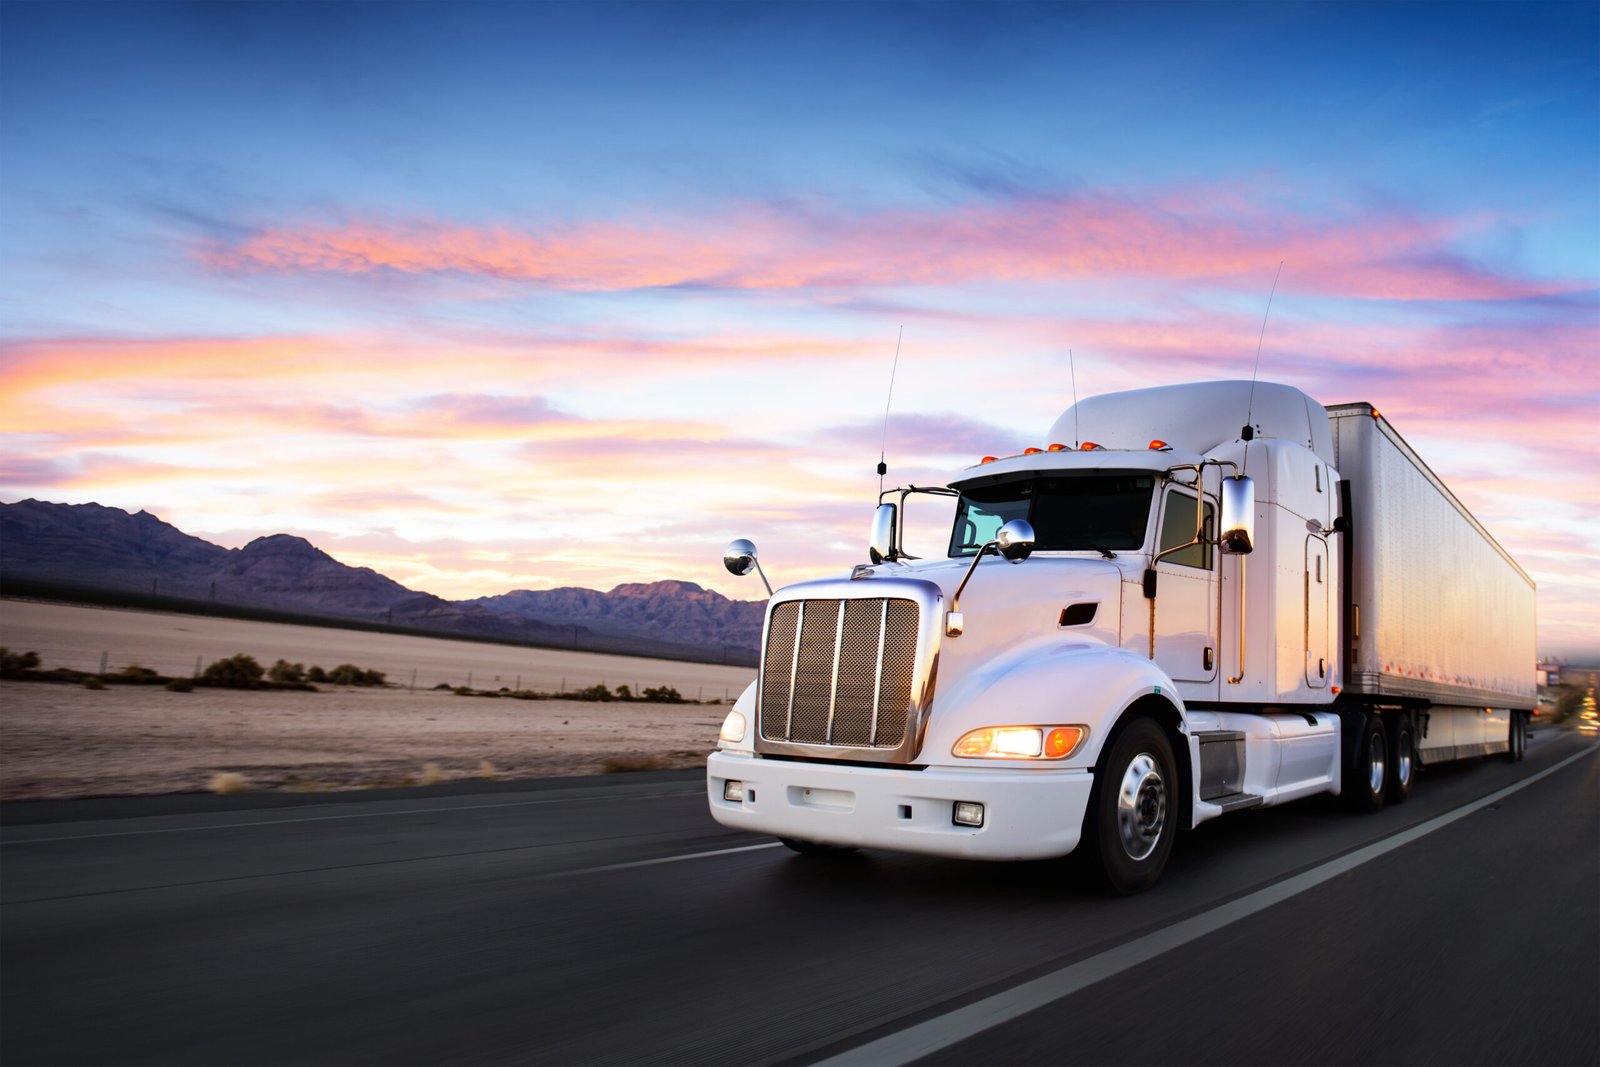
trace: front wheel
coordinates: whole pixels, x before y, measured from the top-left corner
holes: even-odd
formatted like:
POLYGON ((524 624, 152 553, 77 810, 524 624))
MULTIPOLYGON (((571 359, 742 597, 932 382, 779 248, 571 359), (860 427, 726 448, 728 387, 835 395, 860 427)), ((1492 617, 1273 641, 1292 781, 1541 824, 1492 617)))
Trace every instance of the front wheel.
POLYGON ((1168 860, 1176 836, 1178 810, 1178 779, 1171 745, 1163 729, 1151 719, 1134 719, 1117 737, 1102 760, 1091 797, 1088 829, 1099 873, 1108 889, 1125 896, 1148 889, 1158 880, 1168 860))

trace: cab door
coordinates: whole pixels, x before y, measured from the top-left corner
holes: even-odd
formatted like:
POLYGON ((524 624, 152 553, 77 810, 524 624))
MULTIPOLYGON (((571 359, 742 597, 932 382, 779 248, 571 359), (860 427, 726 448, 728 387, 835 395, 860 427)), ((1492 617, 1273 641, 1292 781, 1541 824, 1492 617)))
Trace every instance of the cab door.
MULTIPOLYGON (((1163 556, 1155 565, 1158 592, 1153 604, 1153 658, 1175 682, 1215 682, 1219 657, 1217 637, 1217 553, 1212 542, 1215 536, 1215 508, 1211 500, 1205 501, 1201 542, 1163 556)), ((1160 513, 1158 548, 1163 551, 1191 542, 1197 533, 1195 492, 1170 486, 1164 496, 1160 513)), ((1186 692, 1186 696, 1204 695, 1186 692)))
POLYGON ((1329 658, 1329 613, 1330 583, 1328 549, 1326 541, 1320 537, 1314 535, 1307 537, 1304 581, 1305 591, 1305 681, 1309 688, 1326 688, 1331 670, 1329 658))

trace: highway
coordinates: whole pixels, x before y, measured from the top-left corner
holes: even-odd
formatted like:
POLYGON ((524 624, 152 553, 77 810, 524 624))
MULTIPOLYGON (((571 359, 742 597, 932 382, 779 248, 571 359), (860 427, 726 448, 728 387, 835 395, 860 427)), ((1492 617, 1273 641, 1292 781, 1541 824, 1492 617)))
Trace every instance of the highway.
POLYGON ((0 815, 0 1058, 6 1063, 424 1064, 1069 1063, 1594 1063, 1600 1060, 1600 764, 1594 740, 1544 728, 1519 765, 1492 758, 1427 769, 1410 801, 1368 817, 1347 814, 1328 797, 1224 818, 1187 835, 1157 889, 1129 900, 1100 897, 1071 863, 977 864, 872 852, 823 861, 717 827, 707 815, 698 772, 671 772, 362 794, 122 799, 5 805, 0 815))

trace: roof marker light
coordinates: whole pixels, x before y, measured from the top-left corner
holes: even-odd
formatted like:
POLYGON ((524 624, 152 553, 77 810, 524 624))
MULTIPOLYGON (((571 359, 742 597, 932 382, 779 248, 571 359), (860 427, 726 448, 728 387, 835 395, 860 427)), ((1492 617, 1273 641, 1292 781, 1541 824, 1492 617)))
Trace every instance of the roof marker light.
POLYGON ((1064 444, 1058 443, 1052 443, 1048 446, 1047 451, 1052 452, 1059 452, 1068 450, 1064 444))
POLYGON ((1152 439, 1147 447, 1152 450, 1161 450, 1166 451, 1171 450, 1171 446, 1167 443, 1158 439, 1152 439))
POLYGON ((1080 450, 1104 450, 1100 444, 1090 441, 1085 441, 1080 446, 1080 450))
POLYGON ((998 457, 992 456, 984 456, 980 461, 980 465, 995 462, 998 457))
POLYGON ((1023 454, 1028 455, 1038 454, 1042 452, 1042 449, 1035 447, 1029 447, 1024 449, 1023 454))

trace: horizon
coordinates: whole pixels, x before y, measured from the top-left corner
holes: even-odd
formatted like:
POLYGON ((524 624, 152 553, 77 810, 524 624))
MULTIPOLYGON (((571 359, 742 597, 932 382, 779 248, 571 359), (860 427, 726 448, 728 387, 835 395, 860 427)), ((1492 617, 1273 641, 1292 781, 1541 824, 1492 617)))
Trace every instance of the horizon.
POLYGON ((1590 4, 688 5, 682 4, 96 4, 0 6, 1 276, 4 288, 1 496, 146 510, 188 534, 231 548, 279 532, 448 600, 543 588, 683 580, 743 601, 759 588, 722 570, 723 545, 751 537, 776 587, 862 562, 883 445, 891 484, 943 484, 983 455, 1021 452, 1080 396, 1182 381, 1250 377, 1263 327, 1259 379, 1295 385, 1321 403, 1372 402, 1538 584, 1540 652, 1600 659, 1600 451, 1591 429, 1600 398, 1600 7, 1590 4))

